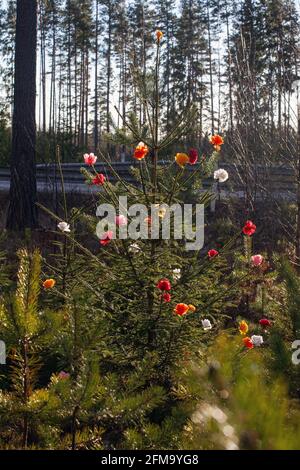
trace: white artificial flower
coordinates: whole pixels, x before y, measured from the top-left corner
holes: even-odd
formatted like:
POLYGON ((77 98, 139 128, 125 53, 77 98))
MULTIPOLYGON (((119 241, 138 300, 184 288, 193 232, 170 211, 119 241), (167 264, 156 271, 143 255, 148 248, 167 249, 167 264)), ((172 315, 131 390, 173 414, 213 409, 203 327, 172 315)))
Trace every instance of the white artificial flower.
POLYGON ((228 172, 226 170, 222 169, 219 169, 214 172, 214 179, 220 181, 218 182, 223 183, 227 181, 229 177, 228 172))
POLYGON ((181 275, 181 269, 179 268, 175 269, 173 271, 173 276, 174 280, 178 281, 179 279, 180 281, 181 275))
POLYGON ((70 225, 68 223, 64 222, 60 222, 57 226, 59 230, 65 233, 69 233, 71 231, 70 229, 70 225))
POLYGON ((261 346, 264 342, 263 337, 259 335, 253 335, 251 338, 251 340, 254 346, 257 347, 261 346))
POLYGON ((136 243, 134 243, 130 245, 129 248, 129 252, 136 254, 140 252, 141 250, 140 246, 136 243))
POLYGON ((203 321, 202 319, 202 324, 204 331, 207 331, 212 329, 212 325, 210 321, 211 320, 205 319, 203 321))

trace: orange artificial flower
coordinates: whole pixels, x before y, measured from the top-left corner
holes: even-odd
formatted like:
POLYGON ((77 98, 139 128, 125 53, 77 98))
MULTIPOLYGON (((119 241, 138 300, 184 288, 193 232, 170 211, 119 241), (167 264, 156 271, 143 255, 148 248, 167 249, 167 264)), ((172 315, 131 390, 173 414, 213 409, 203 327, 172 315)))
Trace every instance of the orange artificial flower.
POLYGON ((247 337, 243 339, 243 342, 246 348, 249 349, 253 349, 254 347, 254 345, 251 339, 252 338, 247 337))
POLYGON ((179 316, 181 317, 186 315, 188 313, 189 309, 189 305, 181 303, 182 304, 177 304, 177 305, 174 310, 174 313, 179 316))
POLYGON ((224 142, 223 138, 219 135, 215 135, 211 137, 210 142, 214 147, 217 152, 219 152, 221 151, 221 147, 224 143, 224 142))
POLYGON ((177 164, 183 168, 184 168, 187 163, 189 163, 189 156, 187 154, 183 153, 177 153, 175 157, 175 160, 177 164))
POLYGON ((247 323, 244 320, 240 322, 239 326, 239 330, 242 335, 246 335, 248 333, 249 329, 249 327, 247 323))
POLYGON ((160 43, 160 42, 163 37, 163 32, 159 30, 157 30, 156 33, 157 42, 160 43))
POLYGON ((133 157, 138 160, 140 160, 144 159, 149 152, 148 146, 142 142, 140 142, 136 148, 134 152, 134 153, 133 157))
POLYGON ((51 289, 55 286, 56 282, 54 279, 48 279, 43 282, 43 287, 46 289, 51 289))
POLYGON ((191 304, 187 307, 189 307, 189 311, 193 313, 197 312, 196 311, 196 307, 193 305, 191 304))

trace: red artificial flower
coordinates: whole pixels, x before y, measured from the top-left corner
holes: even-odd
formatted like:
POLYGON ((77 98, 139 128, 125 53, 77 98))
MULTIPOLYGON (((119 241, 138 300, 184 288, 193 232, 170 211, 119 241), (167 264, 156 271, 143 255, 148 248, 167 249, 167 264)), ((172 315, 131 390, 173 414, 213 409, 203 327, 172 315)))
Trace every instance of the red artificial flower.
POLYGON ((149 216, 145 218, 144 221, 147 225, 151 227, 152 223, 152 218, 153 217, 149 216))
POLYGON ((243 339, 243 342, 246 348, 249 349, 253 349, 254 347, 254 345, 251 339, 252 338, 247 337, 243 339))
POLYGON ((105 246, 109 244, 113 238, 114 235, 112 231, 106 231, 102 236, 100 240, 100 244, 103 246, 105 246))
POLYGON ((134 152, 134 153, 133 157, 138 160, 140 160, 144 159, 149 152, 148 146, 142 142, 140 142, 136 148, 134 152))
POLYGON ((193 149, 190 149, 189 153, 188 157, 189 155, 189 162, 191 165, 195 165, 197 163, 198 159, 198 153, 197 149, 191 148, 193 149))
POLYGON ((97 174, 92 180, 92 184, 95 185, 103 185, 105 183, 106 179, 106 177, 101 173, 97 174))
POLYGON ((171 299, 171 295, 167 292, 165 292, 162 296, 163 299, 165 303, 170 303, 171 299))
POLYGON ((248 236, 252 236, 256 231, 256 226, 253 222, 248 220, 245 224, 243 228, 243 233, 248 236))
POLYGON ((263 318, 265 319, 261 319, 259 322, 259 323, 261 326, 266 328, 267 327, 271 327, 272 324, 271 324, 270 320, 263 318))
POLYGON ((171 289, 171 284, 169 280, 167 279, 161 279, 158 283, 156 287, 162 291, 170 291, 171 289))
POLYGON ((208 256, 210 259, 214 258, 219 255, 219 252, 217 250, 213 249, 209 251, 208 252, 208 256))
POLYGON ((177 305, 174 310, 174 313, 179 316, 181 317, 186 315, 189 311, 189 306, 185 304, 181 303, 182 304, 177 304, 177 305))

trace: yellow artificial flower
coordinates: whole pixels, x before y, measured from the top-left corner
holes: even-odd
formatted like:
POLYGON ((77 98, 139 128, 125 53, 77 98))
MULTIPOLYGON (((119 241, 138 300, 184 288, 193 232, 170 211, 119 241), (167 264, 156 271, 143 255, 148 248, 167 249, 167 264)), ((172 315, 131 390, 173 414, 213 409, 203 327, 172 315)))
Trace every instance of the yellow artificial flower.
POLYGON ((189 156, 187 154, 183 153, 177 153, 175 157, 175 160, 177 164, 183 168, 185 167, 185 165, 189 163, 189 156))
POLYGON ((157 211, 159 218, 163 218, 162 219, 166 216, 167 210, 164 206, 162 206, 159 204, 155 204, 155 209, 157 209, 157 211))
POLYGON ((197 309, 196 308, 194 305, 190 304, 189 307, 189 311, 193 313, 195 313, 197 309))
POLYGON ((246 335, 248 333, 249 329, 249 327, 247 323, 244 320, 240 322, 239 326, 239 330, 242 335, 246 335))

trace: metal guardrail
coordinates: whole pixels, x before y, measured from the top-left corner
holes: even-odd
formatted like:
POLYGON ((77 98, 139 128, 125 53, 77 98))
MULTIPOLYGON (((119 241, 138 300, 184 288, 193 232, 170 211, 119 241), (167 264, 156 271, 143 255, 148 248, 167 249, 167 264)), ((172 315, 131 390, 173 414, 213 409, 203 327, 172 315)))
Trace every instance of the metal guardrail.
MULTIPOLYGON (((282 195, 283 197, 294 198, 296 194, 296 183, 295 172, 292 167, 280 166, 269 167, 266 172, 265 168, 261 166, 257 166, 254 170, 258 178, 262 177, 267 183, 267 190, 276 195, 282 195)), ((90 187, 85 184, 84 178, 79 169, 85 166, 81 163, 64 163, 62 167, 65 183, 66 191, 79 192, 85 192, 90 191, 90 187)), ((58 168, 56 164, 38 164, 36 168, 38 191, 51 191, 54 187, 59 190, 60 184, 60 180, 58 168)), ((222 192, 226 195, 243 193, 244 189, 241 184, 238 174, 242 174, 242 170, 228 163, 223 163, 219 165, 230 173, 230 179, 227 184, 222 185, 222 192)), ((118 173, 120 177, 130 182, 134 181, 131 171, 131 167, 139 167, 135 162, 127 162, 125 163, 117 162, 112 164, 114 170, 118 173)), ((10 170, 7 168, 0 168, 0 189, 5 190, 9 189, 10 175, 10 170)), ((116 178, 105 163, 96 163, 96 171, 106 174, 111 182, 115 182, 116 178)), ((210 187, 212 182, 210 178, 203 182, 203 187, 210 187)), ((187 171, 194 171, 197 166, 187 167, 187 171)), ((169 161, 164 164, 169 164, 169 161)))

